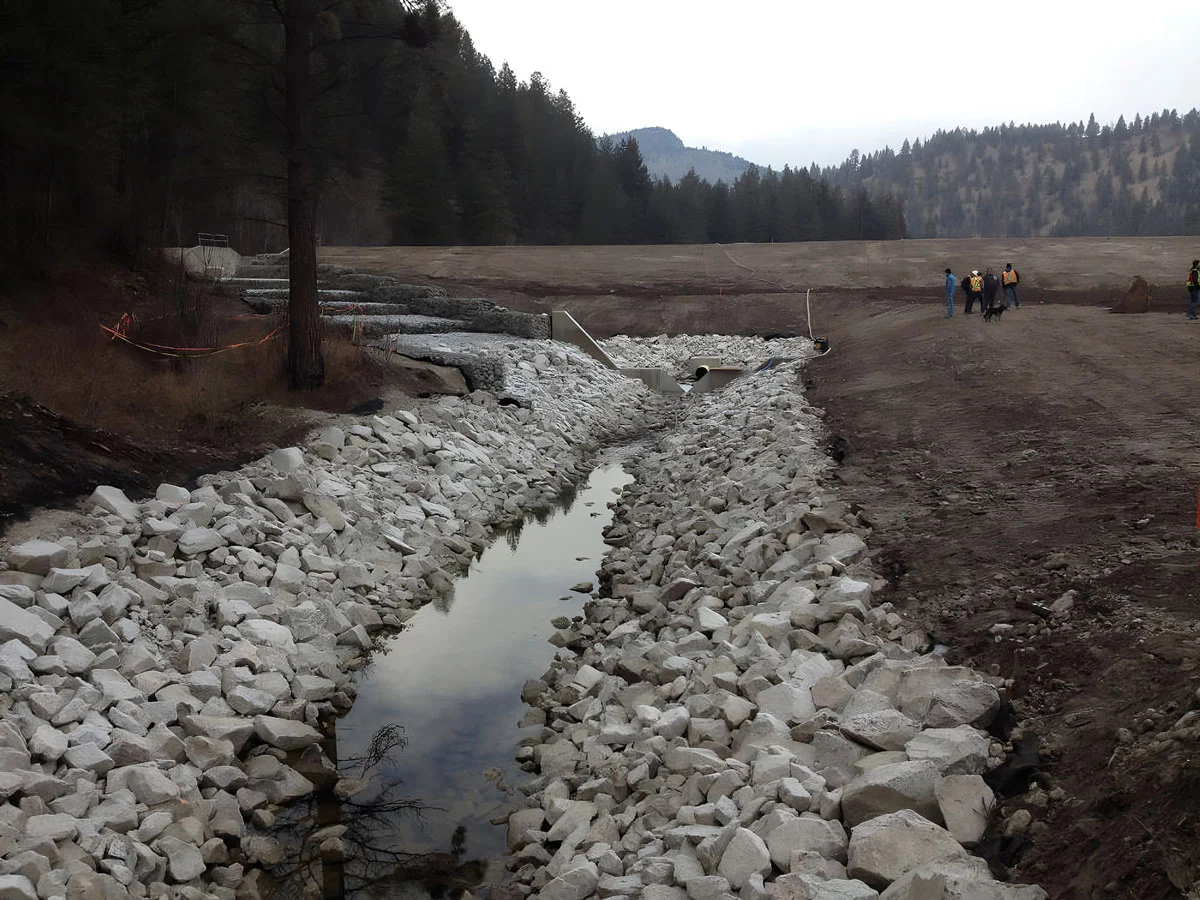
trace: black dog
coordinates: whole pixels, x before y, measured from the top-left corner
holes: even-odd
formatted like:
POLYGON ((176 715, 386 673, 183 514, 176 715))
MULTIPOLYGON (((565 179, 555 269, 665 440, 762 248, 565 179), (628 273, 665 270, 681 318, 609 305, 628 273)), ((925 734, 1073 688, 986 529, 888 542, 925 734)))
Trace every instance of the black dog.
POLYGON ((986 309, 984 313, 984 322, 989 321, 994 317, 998 322, 1005 309, 1005 307, 1001 305, 997 306, 991 306, 986 309))
POLYGON ((1021 795, 1028 792, 1033 784, 1049 788, 1050 780, 1040 769, 1041 757, 1039 752, 1040 740, 1036 734, 1028 733, 1022 738, 1013 741, 1013 751, 1001 765, 983 774, 984 781, 997 794, 1003 797, 1011 797, 1021 795))

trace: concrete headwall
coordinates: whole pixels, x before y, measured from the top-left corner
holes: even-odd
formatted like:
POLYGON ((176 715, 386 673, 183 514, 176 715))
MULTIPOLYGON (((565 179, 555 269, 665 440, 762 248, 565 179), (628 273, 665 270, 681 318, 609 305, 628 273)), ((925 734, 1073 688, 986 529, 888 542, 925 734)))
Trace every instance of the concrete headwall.
POLYGON ((571 344, 581 349, 590 356, 608 367, 616 369, 617 365, 592 337, 574 318, 568 311, 556 310, 551 313, 551 339, 571 344))
POLYGON ((163 254, 170 264, 179 265, 181 260, 186 273, 195 277, 214 277, 232 276, 238 271, 242 257, 236 250, 226 247, 195 246, 187 248, 177 247, 163 248, 163 254))
POLYGON ((712 368, 692 386, 692 393, 703 393, 723 388, 743 373, 743 369, 736 367, 712 368))

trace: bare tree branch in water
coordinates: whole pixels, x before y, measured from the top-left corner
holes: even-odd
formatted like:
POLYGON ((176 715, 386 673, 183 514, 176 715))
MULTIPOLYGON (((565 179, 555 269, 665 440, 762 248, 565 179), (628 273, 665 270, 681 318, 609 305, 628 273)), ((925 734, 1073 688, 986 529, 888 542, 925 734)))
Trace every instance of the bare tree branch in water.
POLYGON ((368 771, 376 767, 388 757, 394 749, 404 749, 409 741, 404 735, 404 728, 394 723, 389 723, 376 731, 373 736, 365 754, 359 757, 349 757, 342 761, 345 765, 362 763, 362 769, 359 777, 365 777, 368 771))
MULTIPOLYGON (((301 900, 370 897, 374 888, 383 889, 379 896, 392 896, 394 887, 402 883, 416 883, 433 898, 472 889, 483 880, 485 862, 461 859, 466 851, 466 829, 460 825, 451 838, 449 852, 412 852, 401 849, 400 825, 408 816, 419 820, 426 809, 437 809, 400 793, 400 782, 392 781, 363 799, 352 798, 339 803, 330 790, 315 794, 293 805, 280 819, 272 834, 284 846, 285 860, 271 870, 273 884, 268 896, 274 900, 301 900)), ((376 731, 364 755, 343 760, 341 766, 359 771, 361 779, 390 760, 391 754, 407 745, 403 727, 391 723, 376 731)))

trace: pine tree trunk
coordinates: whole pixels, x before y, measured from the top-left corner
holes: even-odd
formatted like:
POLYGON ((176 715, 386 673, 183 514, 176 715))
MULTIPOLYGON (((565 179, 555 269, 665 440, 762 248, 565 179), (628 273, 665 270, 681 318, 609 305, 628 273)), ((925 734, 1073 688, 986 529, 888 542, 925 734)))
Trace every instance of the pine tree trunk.
POLYGON ((318 389, 324 382, 324 363, 321 351, 321 326, 318 303, 315 222, 316 190, 312 151, 312 133, 313 107, 310 51, 316 16, 314 0, 286 0, 285 25, 286 44, 285 53, 286 98, 285 119, 287 138, 289 265, 289 337, 287 367, 289 388, 304 390, 318 389))

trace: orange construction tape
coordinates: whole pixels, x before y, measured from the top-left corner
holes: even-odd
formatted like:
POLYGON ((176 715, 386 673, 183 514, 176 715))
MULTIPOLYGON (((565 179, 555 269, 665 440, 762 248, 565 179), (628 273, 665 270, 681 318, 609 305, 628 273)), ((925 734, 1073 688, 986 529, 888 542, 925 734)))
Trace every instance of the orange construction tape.
POLYGON ((100 323, 101 330, 109 335, 111 340, 119 339, 130 345, 146 351, 166 356, 177 357, 212 355, 243 347, 260 346, 275 337, 281 330, 282 326, 276 328, 259 340, 242 342, 221 347, 179 347, 132 340, 121 329, 128 329, 128 322, 124 316, 115 329, 100 323))

